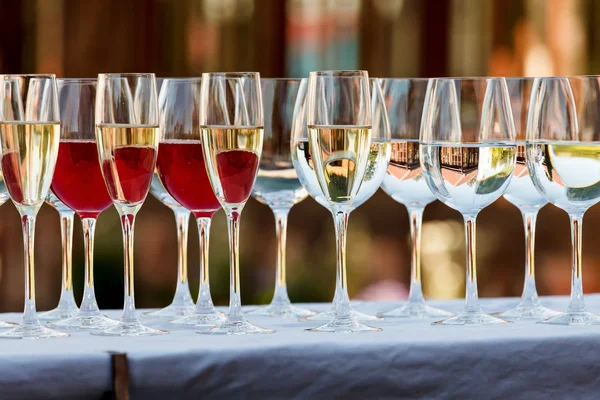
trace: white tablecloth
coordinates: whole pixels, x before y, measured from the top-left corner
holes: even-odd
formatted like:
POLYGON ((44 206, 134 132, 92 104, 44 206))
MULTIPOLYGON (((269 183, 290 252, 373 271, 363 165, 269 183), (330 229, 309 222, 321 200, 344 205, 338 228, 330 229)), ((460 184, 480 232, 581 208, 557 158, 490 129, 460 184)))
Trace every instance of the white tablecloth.
MULTIPOLYGON (((310 398, 467 398, 530 399, 543 398, 600 399, 600 326, 563 327, 521 322, 508 325, 467 327, 431 326, 429 320, 387 321, 374 324, 383 328, 382 332, 358 334, 335 334, 306 332, 302 329, 313 325, 287 319, 251 318, 258 325, 275 328, 277 332, 271 335, 229 336, 197 335, 194 330, 172 330, 168 335, 138 338, 117 338, 97 337, 82 332, 65 339, 26 341, 0 340, 0 399, 92 399, 109 398, 113 384, 110 352, 126 353, 129 367, 129 391, 132 399, 212 399, 247 398, 251 399, 310 398)), ((500 311, 516 305, 519 299, 483 299, 484 310, 491 312, 500 311)), ((394 306, 388 303, 357 303, 356 309, 367 312, 378 312, 394 306)), ((568 299, 563 297, 543 298, 545 305, 564 311, 568 299)), ((456 312, 461 309, 463 301, 431 301, 431 304, 456 312)), ((600 312, 600 295, 586 296, 589 311, 600 312)), ((2 314, 0 319, 18 321, 19 314, 2 314)), ((327 305, 311 304, 312 309, 323 310, 327 305)), ((118 317, 119 311, 108 311, 108 315, 118 317)))

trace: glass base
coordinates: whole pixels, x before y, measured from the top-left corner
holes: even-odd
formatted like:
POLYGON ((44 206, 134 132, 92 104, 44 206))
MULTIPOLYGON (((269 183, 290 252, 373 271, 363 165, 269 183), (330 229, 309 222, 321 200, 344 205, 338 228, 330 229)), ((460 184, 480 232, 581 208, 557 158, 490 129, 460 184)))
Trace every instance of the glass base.
POLYGON ((216 326, 222 323, 227 319, 224 313, 215 310, 214 312, 206 313, 205 314, 195 313, 170 321, 171 324, 191 326, 204 326, 202 325, 216 326))
POLYGON ((376 314, 380 317, 387 318, 443 318, 453 316, 454 314, 441 309, 430 306, 422 302, 407 302, 402 306, 383 313, 376 314))
POLYGON ((561 314, 560 312, 550 309, 538 304, 533 306, 524 306, 520 305, 514 308, 507 311, 493 314, 493 315, 503 319, 514 320, 520 320, 524 319, 535 320, 540 320, 549 318, 557 316, 561 314))
POLYGON ((38 319, 41 321, 57 321, 66 319, 76 316, 80 308, 74 307, 75 308, 67 307, 61 307, 59 306, 52 310, 44 312, 38 313, 38 319))
POLYGON ((118 321, 104 316, 100 313, 88 316, 80 315, 59 321, 46 323, 49 327, 60 330, 102 330, 110 328, 117 325, 118 321))
POLYGON ((93 335, 102 336, 150 336, 163 334, 167 334, 167 331, 151 328, 143 325, 137 320, 125 322, 121 320, 118 324, 112 327, 105 330, 101 330, 89 332, 93 335))
POLYGON ((291 304, 269 304, 271 305, 256 308, 246 313, 247 315, 260 316, 272 317, 287 318, 299 318, 312 316, 318 314, 311 310, 306 309, 295 306, 291 304))
POLYGON ((440 321, 435 322, 431 325, 482 325, 505 324, 510 323, 510 322, 479 311, 475 312, 468 312, 464 311, 453 317, 440 321))
POLYGON ((143 314, 146 317, 158 318, 163 319, 171 319, 184 317, 194 312, 195 307, 193 303, 191 305, 181 306, 172 304, 168 306, 158 310, 147 312, 143 314))
POLYGON ((0 329, 5 329, 14 328, 18 326, 17 324, 1 321, 0 322, 0 329))
POLYGON ((354 319, 352 318, 345 318, 339 319, 335 318, 337 319, 332 320, 324 325, 318 327, 306 329, 304 330, 311 332, 320 332, 343 333, 370 332, 382 331, 382 328, 373 327, 362 324, 354 319))
POLYGON ((228 319, 224 322, 217 326, 200 331, 197 333, 211 335, 235 335, 258 334, 265 334, 274 333, 275 329, 262 328, 249 323, 245 318, 241 317, 240 318, 233 320, 228 319))
MULTIPOLYGON (((313 321, 318 322, 325 322, 332 321, 335 316, 335 312, 333 308, 328 311, 311 315, 310 316, 302 317, 299 320, 302 322, 309 322, 313 321)), ((352 319, 359 321, 375 321, 382 320, 382 318, 378 316, 367 314, 352 309, 350 310, 352 319)))
POLYGON ((60 332, 43 326, 37 320, 32 323, 21 324, 14 328, 4 332, 0 333, 0 339, 40 339, 53 338, 68 337, 69 333, 60 332))
POLYGON ((565 325, 595 325, 600 324, 600 316, 589 312, 569 312, 565 313, 562 313, 557 316, 542 321, 536 322, 540 324, 565 325))

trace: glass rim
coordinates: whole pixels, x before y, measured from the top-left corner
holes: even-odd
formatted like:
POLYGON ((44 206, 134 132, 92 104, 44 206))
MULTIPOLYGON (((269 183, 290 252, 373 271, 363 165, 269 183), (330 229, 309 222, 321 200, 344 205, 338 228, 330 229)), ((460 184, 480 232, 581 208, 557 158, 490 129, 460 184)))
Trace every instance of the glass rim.
POLYGON ((392 82, 411 82, 409 81, 421 82, 423 81, 428 82, 428 81, 433 78, 415 77, 399 78, 394 78, 374 77, 369 79, 378 79, 383 82, 383 81, 392 82))
POLYGON ((202 73, 202 79, 206 78, 217 77, 228 78, 251 77, 260 77, 260 73, 258 72, 205 72, 207 73, 202 73))
POLYGON ((99 73, 98 75, 98 79, 103 78, 115 78, 134 77, 152 77, 156 78, 154 73, 99 73))
POLYGON ((169 81, 175 83, 201 83, 202 79, 203 78, 197 77, 191 77, 187 78, 156 78, 158 79, 162 79, 164 85, 166 81, 169 81))
POLYGON ((97 83, 97 78, 58 78, 57 81, 58 83, 67 84, 71 84, 90 85, 96 85, 97 83))
POLYGON ((492 80, 497 81, 506 81, 506 77, 498 76, 466 76, 464 77, 441 77, 427 78, 433 81, 454 81, 465 82, 470 81, 475 82, 492 80))
POLYGON ((309 77, 320 77, 341 78, 359 78, 368 76, 368 70, 323 70, 321 71, 313 71, 309 73, 309 77))
POLYGON ((300 82, 304 79, 308 79, 306 78, 291 78, 279 77, 277 78, 261 78, 261 81, 274 82, 300 82))
POLYGON ((591 74, 589 75, 575 75, 553 76, 543 76, 535 77, 532 79, 548 80, 575 79, 600 79, 600 75, 595 75, 591 74))
POLYGON ((4 79, 9 78, 13 79, 16 78, 45 78, 52 79, 56 80, 56 75, 54 74, 0 74, 0 79, 4 79))

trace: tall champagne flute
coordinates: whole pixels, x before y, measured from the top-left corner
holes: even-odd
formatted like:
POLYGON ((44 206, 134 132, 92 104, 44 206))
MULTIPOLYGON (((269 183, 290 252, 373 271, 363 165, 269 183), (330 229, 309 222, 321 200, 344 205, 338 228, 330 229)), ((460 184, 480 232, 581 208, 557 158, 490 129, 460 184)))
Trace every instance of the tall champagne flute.
MULTIPOLYGON (((385 176, 390 156, 390 129, 383 97, 378 79, 370 79, 371 95, 371 106, 373 119, 372 132, 371 136, 379 139, 371 142, 369 150, 371 155, 368 160, 367 171, 352 204, 346 205, 349 213, 367 201, 379 188, 385 176)), ((316 177, 312 154, 309 145, 308 131, 306 113, 306 103, 308 84, 308 79, 303 79, 299 90, 295 108, 291 142, 292 160, 300 181, 314 199, 326 209, 331 210, 316 177)), ((340 270, 336 268, 336 286, 332 305, 327 311, 313 315, 301 318, 302 321, 331 321, 335 315, 336 305, 340 303, 344 297, 341 280, 343 276, 340 270)), ((359 312, 350 307, 349 312, 353 318, 359 321, 381 320, 379 317, 359 312)))
POLYGON ((50 191, 45 201, 52 206, 59 214, 61 226, 62 273, 61 278, 61 293, 57 307, 52 310, 37 314, 38 318, 43 321, 53 321, 60 320, 72 317, 77 313, 79 309, 75 301, 72 282, 72 229, 74 218, 74 212, 63 203, 50 191))
POLYGON ((197 222, 200 241, 200 286, 197 304, 190 314, 171 321, 172 323, 186 325, 213 325, 224 320, 224 315, 216 310, 211 297, 209 281, 209 233, 212 216, 219 210, 220 205, 210 185, 204 159, 199 118, 201 78, 177 79, 164 79, 159 98, 159 122, 161 137, 156 169, 160 180, 159 184, 165 188, 169 196, 183 206, 186 213, 192 212, 197 222))
POLYGON ((533 85, 527 124, 526 149, 527 165, 534 185, 541 195, 551 203, 567 212, 571 221, 572 261, 571 297, 567 312, 542 321, 542 323, 565 325, 587 325, 600 323, 600 316, 586 311, 582 285, 582 224, 583 216, 587 209, 600 201, 600 111, 597 104, 600 99, 600 76, 576 76, 566 77, 536 78, 533 85))
POLYGON ((510 107, 508 92, 504 78, 480 78, 448 79, 440 78, 429 80, 425 101, 420 134, 420 161, 428 186, 441 202, 462 213, 464 220, 467 246, 466 257, 466 302, 464 310, 456 316, 434 323, 446 325, 473 325, 506 323, 506 321, 484 313, 479 305, 476 275, 475 224, 478 213, 500 197, 508 185, 515 167, 515 140, 514 123, 510 107))
MULTIPOLYGON (((378 130, 373 129, 372 103, 371 90, 367 71, 320 71, 311 73, 309 77, 307 104, 308 145, 316 177, 333 217, 336 233, 337 271, 340 278, 336 284, 341 294, 340 300, 334 305, 335 311, 332 320, 323 325, 307 330, 317 332, 346 332, 377 331, 381 329, 361 324, 352 314, 347 288, 346 259, 346 235, 349 215, 364 179, 376 171, 369 168, 369 160, 383 157, 387 165, 390 156, 389 123, 385 117, 387 138, 376 134, 378 130)), ((380 92, 379 82, 373 87, 380 92)))
POLYGON ((263 149, 257 178, 252 194, 260 202, 270 207, 275 215, 277 243, 277 254, 274 296, 269 306, 257 308, 248 314, 256 315, 297 318, 315 314, 315 312, 292 305, 287 292, 286 279, 286 246, 287 224, 288 215, 292 207, 306 198, 309 194, 299 181, 291 160, 290 139, 294 107, 301 81, 300 79, 261 79, 261 83, 265 125, 263 149))
POLYGON ((544 319, 559 315, 557 311, 544 307, 540 302, 536 288, 534 263, 535 255, 534 249, 536 220, 539 210, 547 204, 547 200, 535 189, 527 167, 525 139, 526 135, 526 126, 531 90, 535 78, 506 78, 515 126, 515 130, 517 142, 516 165, 514 174, 504 194, 504 198, 518 208, 521 212, 524 224, 526 253, 525 262, 525 276, 523 290, 519 304, 514 308, 494 315, 507 319, 544 319))
POLYGON ((83 228, 85 261, 84 290, 81 306, 77 314, 69 318, 49 323, 51 327, 63 330, 76 329, 104 329, 116 325, 116 321, 101 314, 95 295, 93 262, 95 227, 98 216, 113 204, 103 179, 99 161, 96 141, 94 116, 97 87, 97 79, 58 79, 59 106, 61 118, 60 142, 56 167, 51 187, 53 193, 69 208, 77 213, 81 220, 83 228))
POLYGON ((252 72, 242 73, 203 73, 200 102, 200 120, 203 152, 211 185, 219 202, 227 215, 229 230, 230 268, 230 301, 229 312, 225 321, 210 329, 200 332, 208 334, 240 334, 273 333, 274 330, 257 327, 246 320, 242 313, 240 291, 239 262, 239 226, 241 212, 250 195, 257 176, 263 141, 263 106, 259 73, 252 72))
POLYGON ((167 333, 164 331, 150 328, 140 324, 135 311, 134 288, 134 265, 133 252, 135 216, 141 207, 148 193, 155 168, 159 134, 155 75, 151 74, 134 74, 100 74, 98 78, 95 117, 97 148, 103 176, 110 196, 120 216, 123 233, 125 288, 124 311, 118 324, 105 330, 91 332, 96 335, 113 336, 145 336, 167 333))
POLYGON ((54 75, 0 75, 0 141, 2 149, 1 167, 8 192, 21 217, 24 240, 25 290, 25 306, 23 316, 18 326, 0 334, 0 338, 29 339, 64 337, 69 335, 43 326, 36 315, 34 257, 34 236, 36 216, 48 194, 57 158, 60 130, 56 83, 54 75))
POLYGON ((424 209, 429 203, 433 202, 436 198, 427 185, 419 161, 419 135, 428 79, 382 79, 382 90, 385 98, 392 134, 392 154, 388 169, 382 184, 382 188, 389 196, 406 207, 409 214, 411 238, 411 279, 408 300, 403 306, 378 314, 386 318, 435 318, 452 316, 449 312, 427 305, 424 298, 422 289, 420 257, 421 227, 424 209))

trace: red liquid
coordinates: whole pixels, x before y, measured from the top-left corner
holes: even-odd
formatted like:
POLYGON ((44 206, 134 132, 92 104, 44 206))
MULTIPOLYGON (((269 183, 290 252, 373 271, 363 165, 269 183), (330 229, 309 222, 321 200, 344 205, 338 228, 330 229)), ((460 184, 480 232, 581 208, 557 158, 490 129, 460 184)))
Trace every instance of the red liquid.
POLYGON ((215 196, 209 180, 205 165, 201 141, 190 140, 188 141, 165 141, 160 143, 157 164, 157 169, 161 182, 170 195, 182 205, 193 213, 196 218, 211 217, 221 207, 215 196))
POLYGON ((76 212, 82 218, 97 218, 100 213, 113 204, 109 195, 101 172, 96 143, 95 141, 75 141, 61 140, 55 170, 51 187, 53 192, 63 203, 76 212))
POLYGON ((19 154, 15 151, 2 154, 2 160, 1 160, 3 176, 6 186, 12 200, 17 203, 22 203, 24 199, 21 181, 20 167, 19 154))
POLYGON ((146 197, 149 190, 155 165, 155 149, 151 147, 135 146, 117 147, 113 152, 114 163, 105 160, 102 166, 107 187, 111 197, 115 200, 123 202, 136 203, 142 202, 146 197))
POLYGON ((240 203, 245 201, 249 198, 258 170, 258 156, 253 152, 242 150, 232 150, 219 153, 216 157, 217 170, 226 203, 240 203))

